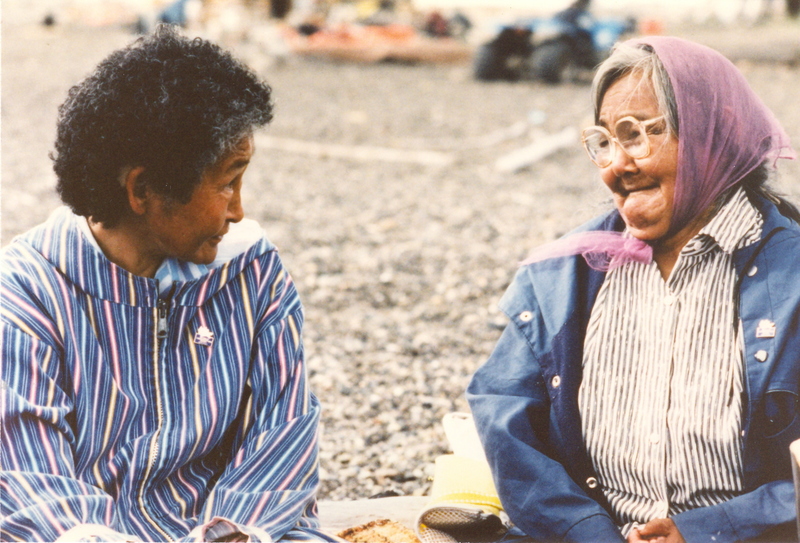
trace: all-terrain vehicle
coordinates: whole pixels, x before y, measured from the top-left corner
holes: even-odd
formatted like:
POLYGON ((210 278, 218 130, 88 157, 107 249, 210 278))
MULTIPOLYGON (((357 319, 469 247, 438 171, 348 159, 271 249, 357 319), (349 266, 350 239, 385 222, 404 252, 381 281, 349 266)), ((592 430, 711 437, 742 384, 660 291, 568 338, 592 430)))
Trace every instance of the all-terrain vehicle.
POLYGON ((611 48, 623 35, 634 31, 636 26, 635 19, 597 19, 588 12, 589 0, 578 0, 568 8, 549 18, 527 18, 502 27, 494 38, 477 49, 474 59, 474 74, 477 79, 486 81, 497 80, 515 81, 525 79, 538 79, 551 83, 559 83, 568 70, 591 70, 609 54, 611 48))

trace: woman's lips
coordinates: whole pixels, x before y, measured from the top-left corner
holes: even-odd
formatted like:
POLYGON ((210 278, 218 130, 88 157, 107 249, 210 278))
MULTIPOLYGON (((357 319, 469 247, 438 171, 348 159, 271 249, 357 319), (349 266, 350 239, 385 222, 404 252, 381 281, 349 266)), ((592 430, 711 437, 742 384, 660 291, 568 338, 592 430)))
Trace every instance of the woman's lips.
POLYGON ((227 234, 227 230, 226 232, 216 235, 209 239, 216 244, 220 243, 225 235, 227 234))
POLYGON ((658 188, 658 184, 655 184, 642 187, 636 187, 628 189, 624 188, 620 188, 618 192, 619 195, 624 198, 628 197, 631 194, 652 190, 658 188))

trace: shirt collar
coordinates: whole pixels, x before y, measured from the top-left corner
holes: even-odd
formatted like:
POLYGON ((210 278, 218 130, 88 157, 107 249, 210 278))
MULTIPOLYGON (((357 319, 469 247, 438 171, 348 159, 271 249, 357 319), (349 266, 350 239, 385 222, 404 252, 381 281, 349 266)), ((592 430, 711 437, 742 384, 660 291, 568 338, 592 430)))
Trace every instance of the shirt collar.
POLYGON ((684 248, 682 253, 692 255, 704 253, 716 247, 729 254, 735 250, 750 245, 760 239, 763 223, 763 219, 760 213, 750 201, 743 187, 738 187, 729 199, 700 231, 684 248))

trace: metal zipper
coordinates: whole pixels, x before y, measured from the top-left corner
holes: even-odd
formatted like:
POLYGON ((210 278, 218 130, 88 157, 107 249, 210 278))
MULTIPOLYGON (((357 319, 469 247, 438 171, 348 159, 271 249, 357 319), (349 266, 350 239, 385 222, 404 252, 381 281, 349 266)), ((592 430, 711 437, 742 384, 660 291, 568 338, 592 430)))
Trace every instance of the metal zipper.
POLYGON ((159 297, 157 305, 158 324, 157 325, 157 346, 160 359, 160 357, 163 341, 167 335, 167 326, 168 312, 169 310, 167 300, 159 297))
POLYGON ((147 478, 155 465, 159 450, 158 437, 161 433, 163 418, 163 407, 161 399, 161 383, 159 367, 163 358, 162 353, 168 333, 169 301, 173 290, 170 291, 166 298, 159 297, 157 301, 156 316, 156 350, 154 356, 155 371, 154 376, 158 421, 158 427, 151 447, 148 470, 142 484, 140 498, 143 510, 150 518, 150 522, 162 535, 165 541, 175 541, 171 536, 157 523, 147 511, 144 500, 144 490, 147 482, 147 478))
MULTIPOLYGON (((157 305, 157 326, 156 339, 157 337, 155 363, 161 365, 163 345, 167 335, 169 309, 167 300, 164 298, 158 298, 157 305)), ((156 390, 156 399, 158 418, 158 433, 160 434, 163 417, 163 406, 161 401, 160 386, 160 379, 155 382, 156 390)), ((150 468, 154 467, 159 448, 157 439, 151 451, 150 460, 150 468)), ((158 369, 156 375, 160 376, 158 369)))

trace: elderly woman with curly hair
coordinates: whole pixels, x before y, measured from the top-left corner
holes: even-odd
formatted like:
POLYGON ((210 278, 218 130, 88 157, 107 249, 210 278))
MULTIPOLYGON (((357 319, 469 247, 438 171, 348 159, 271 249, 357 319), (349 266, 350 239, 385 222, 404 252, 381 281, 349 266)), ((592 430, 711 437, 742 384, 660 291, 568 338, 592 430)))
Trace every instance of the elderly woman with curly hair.
POLYGON ((317 442, 318 402, 308 389, 302 339, 303 311, 294 286, 275 249, 255 222, 244 219, 240 191, 253 152, 253 131, 272 120, 271 89, 252 72, 212 43, 184 38, 167 26, 108 56, 85 81, 72 88, 60 111, 54 158, 60 196, 69 207, 58 208, 46 222, 14 240, 2 253, 2 361, 0 475, 0 536, 3 540, 214 541, 332 540, 316 529, 317 442))
POLYGON ((489 360, 475 373, 467 393, 502 502, 512 521, 527 535, 541 541, 684 541, 797 540, 789 444, 800 437, 798 398, 800 394, 800 215, 796 208, 764 185, 775 159, 793 156, 787 135, 732 63, 710 48, 676 38, 652 37, 621 44, 599 68, 593 86, 596 125, 583 131, 584 144, 617 208, 562 239, 535 251, 519 270, 500 305, 511 320, 489 360))

